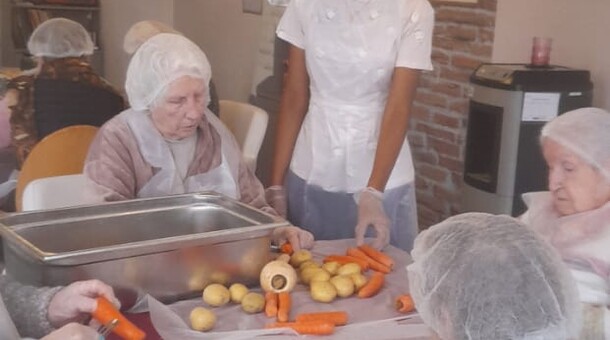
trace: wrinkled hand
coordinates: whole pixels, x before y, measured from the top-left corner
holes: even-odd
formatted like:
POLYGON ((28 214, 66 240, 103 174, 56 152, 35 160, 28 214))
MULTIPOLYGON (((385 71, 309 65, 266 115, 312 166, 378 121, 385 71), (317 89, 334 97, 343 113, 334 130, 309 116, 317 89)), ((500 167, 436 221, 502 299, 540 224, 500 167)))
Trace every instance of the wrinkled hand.
POLYGON ((265 198, 268 204, 282 217, 286 220, 287 214, 287 197, 286 192, 283 186, 275 185, 265 189, 265 198))
POLYGON ((93 328, 83 325, 76 323, 70 323, 52 332, 46 336, 40 340, 100 340, 100 335, 93 328))
POLYGON ((115 296, 111 287, 98 280, 89 280, 76 282, 69 285, 57 292, 50 302, 48 309, 48 320, 54 327, 58 328, 69 322, 80 322, 86 319, 97 307, 96 297, 103 296, 117 306, 121 306, 118 300, 115 296))
POLYGON ((362 245, 364 242, 364 237, 369 226, 372 226, 376 233, 376 237, 371 246, 377 249, 381 249, 389 244, 389 228, 390 222, 383 208, 382 193, 372 188, 365 188, 360 194, 358 198, 358 223, 355 228, 356 245, 362 245))
POLYGON ((280 245, 287 241, 291 244, 295 252, 301 249, 309 249, 313 247, 314 243, 314 239, 313 235, 309 232, 300 228, 292 226, 287 227, 279 227, 275 229, 272 236, 274 243, 280 245))

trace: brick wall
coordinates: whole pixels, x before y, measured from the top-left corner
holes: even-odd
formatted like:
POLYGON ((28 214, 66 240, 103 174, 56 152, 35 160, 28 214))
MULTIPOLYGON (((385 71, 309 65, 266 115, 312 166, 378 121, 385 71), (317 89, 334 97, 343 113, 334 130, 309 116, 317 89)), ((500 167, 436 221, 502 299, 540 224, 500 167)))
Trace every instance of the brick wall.
POLYGON ((489 62, 491 58, 494 34, 496 7, 497 0, 479 0, 476 5, 455 5, 444 2, 432 2, 435 9, 436 19, 434 32, 432 57, 435 71, 423 74, 414 104, 410 124, 409 139, 411 144, 416 173, 416 180, 419 223, 421 230, 450 216, 460 212, 460 194, 463 182, 464 149, 468 111, 468 100, 471 89, 469 85, 469 77, 473 70, 482 62, 489 62))

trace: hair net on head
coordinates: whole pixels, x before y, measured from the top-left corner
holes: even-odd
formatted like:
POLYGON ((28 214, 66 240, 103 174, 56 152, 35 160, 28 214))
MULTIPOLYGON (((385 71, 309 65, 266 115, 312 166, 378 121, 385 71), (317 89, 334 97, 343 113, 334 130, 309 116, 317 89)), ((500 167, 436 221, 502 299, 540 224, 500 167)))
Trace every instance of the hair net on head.
POLYGON ((74 57, 78 57, 86 55, 92 55, 94 51, 94 45, 88 32, 82 25, 74 21, 63 18, 54 18, 46 21, 39 25, 33 32, 28 42, 27 46, 31 55, 38 57, 50 57, 55 58, 74 57))
POLYGON ((183 36, 169 33, 161 33, 149 39, 137 49, 128 66, 125 88, 131 107, 136 110, 148 110, 157 98, 162 95, 168 85, 182 76, 189 76, 202 79, 207 86, 211 77, 211 67, 205 54, 198 46, 183 36))
POLYGON ((124 37, 123 48, 125 52, 131 55, 146 41, 150 38, 160 33, 167 33, 182 34, 169 26, 161 22, 152 20, 146 20, 138 22, 131 26, 124 37))
POLYGON ((586 161, 600 170, 605 177, 610 181, 610 113, 604 110, 597 108, 589 107, 571 111, 563 114, 546 123, 541 132, 541 139, 549 138, 567 148, 580 156, 586 161))
POLYGON ((424 231, 416 238, 412 255, 414 262, 407 267, 410 290, 422 319, 444 339, 462 340, 523 339, 558 340, 577 335, 580 327, 580 309, 574 283, 569 273, 554 250, 529 229, 513 218, 480 213, 469 213, 452 217, 424 231))

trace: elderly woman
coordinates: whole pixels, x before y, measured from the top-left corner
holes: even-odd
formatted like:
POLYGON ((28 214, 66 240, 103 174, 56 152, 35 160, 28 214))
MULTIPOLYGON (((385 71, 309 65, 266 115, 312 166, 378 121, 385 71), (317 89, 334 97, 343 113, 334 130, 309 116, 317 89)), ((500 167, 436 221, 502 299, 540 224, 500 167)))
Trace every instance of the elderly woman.
POLYGON ((79 281, 65 287, 48 288, 48 287, 39 288, 21 285, 6 275, 0 275, 0 339, 7 340, 20 339, 20 336, 34 337, 46 340, 62 340, 71 339, 98 340, 102 338, 94 329, 79 323, 89 319, 91 313, 98 307, 95 300, 96 296, 103 296, 118 305, 118 301, 115 296, 111 287, 97 280, 79 281))
POLYGON ((543 154, 549 169, 548 192, 528 193, 523 197, 528 209, 521 219, 557 249, 576 280, 581 301, 584 305, 585 335, 587 339, 601 339, 610 338, 610 164, 610 113, 596 108, 583 108, 560 115, 545 125, 541 133, 541 141, 543 154))
POLYGON ((512 217, 477 213, 470 213, 452 217, 424 231, 416 238, 412 255, 414 262, 407 267, 410 290, 419 313, 426 324, 444 340, 481 340, 500 339, 523 340, 527 339, 550 340, 576 339, 580 326, 580 310, 574 282, 558 255, 550 246, 524 225, 512 217))
MULTIPOLYGON (((262 185, 242 159, 240 150, 233 136, 221 122, 206 108, 210 99, 208 86, 211 75, 210 66, 204 53, 192 42, 181 35, 162 33, 151 38, 138 48, 129 65, 126 78, 126 89, 131 108, 112 119, 101 128, 91 145, 84 169, 87 180, 87 196, 97 201, 112 201, 205 191, 215 191, 272 214, 277 214, 266 202, 262 185)), ((295 227, 278 230, 278 237, 287 237, 295 247, 311 247, 313 239, 312 235, 295 227)))
POLYGON ((17 154, 19 168, 36 143, 47 135, 67 126, 83 124, 99 126, 124 109, 123 96, 94 71, 87 58, 94 53, 94 45, 86 29, 77 22, 63 18, 54 18, 44 22, 35 29, 28 42, 28 50, 37 60, 37 68, 13 79, 9 85, 9 107, 12 111, 10 118, 12 133, 12 141, 17 154))

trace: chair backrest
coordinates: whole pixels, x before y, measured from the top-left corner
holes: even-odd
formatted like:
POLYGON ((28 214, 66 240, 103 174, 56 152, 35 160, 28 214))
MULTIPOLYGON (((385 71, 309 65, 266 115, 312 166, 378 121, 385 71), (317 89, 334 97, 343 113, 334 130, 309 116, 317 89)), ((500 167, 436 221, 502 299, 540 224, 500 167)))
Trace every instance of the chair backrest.
POLYGON ((85 178, 84 174, 74 174, 72 175, 66 175, 41 178, 32 181, 24 188, 22 203, 22 211, 41 210, 61 208, 87 204, 84 196, 85 178))
POLYGON ((220 100, 220 119, 234 135, 241 149, 245 161, 252 171, 256 171, 256 161, 265 136, 268 122, 268 115, 266 111, 251 104, 227 100, 220 100))
POLYGON ((22 211, 22 202, 23 192, 28 183, 36 179, 49 177, 82 173, 89 146, 97 132, 98 128, 86 125, 76 125, 61 129, 47 136, 37 143, 24 162, 17 181, 16 196, 16 205, 17 211, 22 211))

